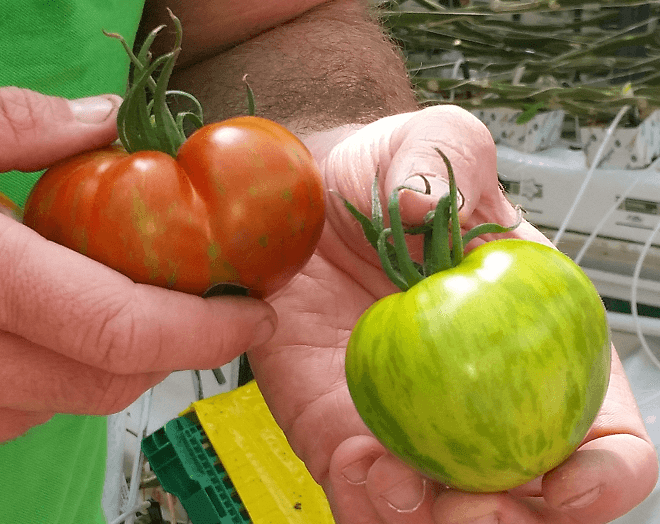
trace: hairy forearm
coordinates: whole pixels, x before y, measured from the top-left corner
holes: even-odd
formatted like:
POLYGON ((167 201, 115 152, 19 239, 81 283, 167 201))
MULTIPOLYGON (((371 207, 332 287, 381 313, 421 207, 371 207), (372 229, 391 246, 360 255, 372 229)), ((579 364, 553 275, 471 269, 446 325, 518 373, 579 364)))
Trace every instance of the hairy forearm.
POLYGON ((295 19, 271 29, 226 51, 183 68, 176 72, 172 80, 172 86, 192 92, 204 106, 207 123, 247 112, 247 99, 243 77, 247 74, 248 81, 255 94, 258 115, 274 119, 303 134, 353 123, 364 124, 384 116, 417 109, 417 105, 400 55, 368 13, 367 3, 360 0, 335 0, 313 9, 295 19))

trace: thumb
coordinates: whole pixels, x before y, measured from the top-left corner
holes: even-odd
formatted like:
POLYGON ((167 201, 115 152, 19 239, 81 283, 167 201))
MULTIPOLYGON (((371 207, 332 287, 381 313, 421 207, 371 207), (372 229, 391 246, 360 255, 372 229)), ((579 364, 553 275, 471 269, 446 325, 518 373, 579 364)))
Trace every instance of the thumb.
MULTIPOLYGON (((477 118, 467 111, 456 106, 441 105, 383 118, 354 131, 323 157, 319 163, 325 173, 328 186, 338 191, 365 214, 371 209, 371 185, 375 173, 379 174, 380 198, 384 203, 395 188, 405 185, 421 191, 404 191, 400 196, 401 213, 404 223, 411 225, 421 224, 427 212, 435 208, 439 198, 448 192, 448 171, 437 149, 441 150, 450 160, 464 203, 460 214, 462 223, 467 220, 483 201, 500 193, 496 167, 497 152, 489 131, 477 118), (431 194, 425 195, 426 181, 429 185, 431 194)), ((488 208, 501 206, 501 202, 494 202, 488 208)))
POLYGON ((121 102, 121 98, 115 95, 105 95, 72 100, 44 95, 34 91, 13 87, 0 87, 0 173, 12 170, 33 171, 47 167, 57 161, 85 150, 97 148, 111 143, 117 137, 116 122, 116 112, 121 102))
MULTIPOLYGON (((427 108, 412 114, 393 131, 390 140, 390 149, 393 153, 382 188, 385 195, 389 195, 395 188, 404 185, 417 191, 403 191, 400 195, 400 211, 403 222, 408 225, 422 224, 427 213, 436 207, 439 198, 449 191, 447 168, 438 150, 442 151, 449 159, 459 192, 459 217, 463 229, 468 230, 484 223, 495 223, 509 227, 518 221, 518 211, 510 204, 500 187, 497 170, 497 150, 492 137, 485 125, 469 112, 456 106, 442 105, 427 108)), ((525 220, 509 235, 550 245, 550 241, 525 220)), ((482 242, 484 238, 473 240, 472 247, 482 242)))
POLYGON ((438 149, 449 158, 460 193, 459 199, 461 223, 467 222, 477 208, 481 208, 490 195, 499 193, 496 149, 490 133, 480 121, 470 113, 455 106, 435 106, 416 112, 392 133, 391 149, 394 153, 384 181, 384 191, 387 196, 397 187, 404 185, 418 191, 404 191, 400 197, 401 212, 404 223, 414 225, 422 223, 427 212, 435 208, 439 198, 449 191, 447 169, 438 149))

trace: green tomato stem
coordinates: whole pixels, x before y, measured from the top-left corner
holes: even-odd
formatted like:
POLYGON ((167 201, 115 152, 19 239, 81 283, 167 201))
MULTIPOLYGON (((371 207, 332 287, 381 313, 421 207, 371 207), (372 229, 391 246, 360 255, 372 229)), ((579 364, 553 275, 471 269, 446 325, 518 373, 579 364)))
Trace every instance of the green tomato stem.
POLYGON ((429 251, 429 260, 424 262, 429 264, 429 275, 452 267, 452 259, 449 248, 449 237, 448 233, 449 219, 449 210, 451 206, 451 193, 441 198, 437 205, 432 224, 430 235, 430 241, 431 247, 429 251))
POLYGON ((518 217, 516 223, 508 227, 493 223, 487 223, 476 226, 464 235, 462 240, 463 246, 467 245, 470 241, 479 236, 486 234, 499 234, 509 232, 518 227, 522 221, 522 215, 520 209, 517 208, 518 217))
POLYGON ((390 219, 390 224, 394 245, 394 250, 401 274, 409 287, 421 281, 424 277, 415 266, 409 253, 406 242, 405 233, 401 219, 398 193, 401 188, 397 188, 391 193, 388 206, 388 210, 390 219))
POLYGON ((394 266, 388 254, 388 246, 392 246, 388 241, 388 237, 392 234, 392 230, 388 228, 382 230, 379 236, 377 244, 378 252, 382 267, 388 277, 397 287, 403 291, 407 290, 411 287, 409 283, 394 266))
POLYGON ((147 84, 153 72, 164 64, 169 56, 165 55, 155 61, 148 67, 143 70, 127 94, 122 105, 126 107, 124 112, 120 113, 124 118, 120 123, 118 117, 118 128, 122 129, 122 136, 127 138, 126 143, 122 143, 128 152, 147 149, 165 150, 164 146, 159 147, 161 140, 159 130, 154 128, 151 105, 147 102, 145 90, 147 84))
POLYGON ((153 114, 155 123, 154 128, 158 135, 159 141, 163 146, 165 152, 175 157, 180 146, 185 142, 186 138, 183 130, 178 127, 176 119, 172 114, 168 106, 166 97, 168 81, 173 71, 174 66, 180 52, 180 48, 175 48, 175 50, 163 56, 168 57, 164 64, 158 79, 155 94, 154 92, 153 114))
POLYGON ((117 118, 119 139, 128 152, 143 150, 158 150, 175 157, 179 148, 186 139, 185 124, 188 120, 196 130, 203 125, 203 117, 201 105, 191 94, 180 91, 168 91, 167 87, 181 48, 182 34, 182 27, 179 19, 168 9, 169 14, 175 26, 175 42, 172 50, 151 62, 150 48, 158 34, 165 26, 160 26, 149 33, 136 57, 123 37, 115 33, 103 32, 108 36, 119 40, 133 64, 134 70, 131 76, 127 93, 119 110, 117 118), (168 96, 185 100, 192 105, 192 110, 184 110, 173 114, 168 103, 168 96), (159 70, 157 80, 152 77, 159 70))
POLYGON ((193 111, 184 111, 178 112, 176 116, 178 128, 183 132, 185 128, 185 123, 186 119, 190 120, 192 124, 196 129, 201 127, 204 125, 202 116, 203 112, 202 106, 196 98, 190 94, 186 92, 178 90, 168 90, 165 95, 172 97, 172 96, 177 97, 180 99, 185 99, 191 103, 193 107, 193 111))
POLYGON ((452 265, 457 266, 462 262, 464 254, 464 249, 460 227, 460 223, 458 215, 458 194, 453 169, 451 163, 448 158, 440 149, 436 148, 436 152, 441 156, 445 164, 448 173, 449 185, 450 209, 450 219, 452 246, 451 250, 452 254, 452 265))
POLYGON ((247 81, 247 74, 243 75, 243 80, 246 86, 248 105, 248 116, 255 116, 256 112, 256 106, 253 91, 247 81))
MULTIPOLYGON (((136 56, 122 35, 102 30, 103 34, 108 37, 116 39, 120 42, 131 61, 135 69, 135 70, 131 75, 131 84, 132 84, 136 75, 140 75, 144 70, 145 66, 149 61, 149 55, 148 50, 157 35, 165 26, 161 25, 150 32, 145 41, 138 56, 136 56)), ((150 79, 149 86, 152 92, 155 90, 156 84, 154 80, 150 79)))
POLYGON ((366 239, 371 244, 374 249, 378 250, 378 244, 380 233, 382 232, 382 228, 379 230, 372 220, 371 220, 363 214, 349 201, 336 191, 331 190, 331 192, 341 198, 348 211, 354 216, 361 226, 366 239))
MULTIPOLYGON (((508 227, 492 223, 479 224, 462 236, 458 212, 458 191, 451 162, 441 150, 436 149, 446 165, 449 182, 449 192, 438 200, 435 210, 428 213, 422 225, 407 229, 403 225, 400 212, 399 192, 403 189, 414 190, 403 186, 395 188, 389 197, 388 208, 390 227, 384 228, 383 212, 379 195, 378 172, 372 185, 372 200, 371 219, 363 214, 344 197, 335 192, 342 199, 347 210, 354 216, 361 226, 367 240, 377 251, 383 270, 391 281, 404 292, 424 278, 459 265, 464 257, 464 246, 479 235, 505 233, 513 230, 521 223, 522 219, 519 209, 517 223, 508 227), (406 242, 406 236, 424 234, 423 262, 421 265, 412 260, 406 242)), ((427 184, 427 195, 429 187, 428 181, 424 179, 427 184)))
POLYGON ((378 166, 372 185, 371 192, 372 202, 372 206, 371 212, 372 220, 376 229, 383 229, 383 212, 380 200, 379 181, 380 173, 380 169, 378 166))

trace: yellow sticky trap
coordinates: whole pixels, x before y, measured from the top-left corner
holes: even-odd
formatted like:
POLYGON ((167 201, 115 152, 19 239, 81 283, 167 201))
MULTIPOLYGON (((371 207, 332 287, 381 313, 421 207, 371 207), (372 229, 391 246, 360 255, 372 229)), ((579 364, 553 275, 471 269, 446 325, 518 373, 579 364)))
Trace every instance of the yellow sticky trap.
POLYGON ((324 491, 313 479, 304 464, 292 451, 282 431, 276 423, 255 382, 253 381, 238 389, 195 402, 180 415, 188 417, 196 416, 198 420, 255 524, 335 524, 324 491))

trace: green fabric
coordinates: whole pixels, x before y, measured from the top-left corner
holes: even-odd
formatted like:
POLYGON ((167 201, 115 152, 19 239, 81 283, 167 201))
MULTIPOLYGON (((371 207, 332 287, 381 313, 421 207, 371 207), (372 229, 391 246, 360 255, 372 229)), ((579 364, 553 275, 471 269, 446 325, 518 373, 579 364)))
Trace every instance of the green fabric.
POLYGON ((4 479, 0 485, 0 514, 10 517, 11 524, 105 524, 101 503, 105 471, 107 440, 107 422, 105 417, 89 417, 66 415, 57 415, 47 423, 33 428, 17 439, 0 445, 0 478, 4 479))
MULTIPOLYGON (((122 34, 132 44, 143 7, 143 0, 0 0, 1 23, 0 46, 0 85, 12 85, 36 90, 48 94, 73 98, 109 93, 124 94, 129 62, 120 43, 103 35, 101 29, 122 34)), ((58 415, 46 424, 33 428, 23 436, 0 446, 0 520, 8 519, 14 524, 99 524, 105 522, 101 506, 107 446, 107 420, 103 417, 58 415)), ((22 207, 39 174, 0 173, 0 190, 22 207)))
MULTIPOLYGON (((0 60, 0 85, 12 85, 36 90, 47 94, 73 98, 109 93, 124 94, 129 64, 128 57, 118 41, 103 35, 102 30, 120 33, 132 44, 143 7, 143 0, 0 0, 1 11, 0 60)), ((41 174, 19 175, 14 172, 0 175, 0 190, 22 208, 32 186, 41 174)))

